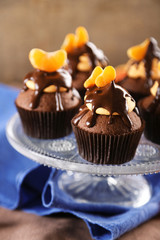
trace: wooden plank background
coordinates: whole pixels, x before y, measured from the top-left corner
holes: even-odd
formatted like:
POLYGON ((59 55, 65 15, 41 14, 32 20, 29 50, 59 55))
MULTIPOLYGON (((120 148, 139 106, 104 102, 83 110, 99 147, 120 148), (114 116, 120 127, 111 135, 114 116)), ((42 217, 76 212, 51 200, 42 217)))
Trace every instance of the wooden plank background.
POLYGON ((81 1, 73 0, 14 0, 0 0, 0 80, 1 82, 14 84, 21 83, 24 76, 32 68, 28 60, 28 54, 29 50, 35 47, 41 48, 47 51, 57 50, 61 45, 66 34, 74 31, 77 26, 82 25, 87 28, 90 36, 90 40, 94 42, 98 46, 104 50, 112 65, 116 65, 127 60, 126 51, 128 47, 141 42, 146 38, 153 35, 160 43, 160 0, 111 0, 79 0, 81 1))

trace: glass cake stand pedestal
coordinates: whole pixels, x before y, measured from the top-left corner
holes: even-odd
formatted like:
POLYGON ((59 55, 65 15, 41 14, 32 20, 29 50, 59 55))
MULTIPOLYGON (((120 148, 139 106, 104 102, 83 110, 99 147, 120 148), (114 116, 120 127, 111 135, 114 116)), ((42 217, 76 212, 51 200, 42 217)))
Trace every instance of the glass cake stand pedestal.
POLYGON ((98 165, 90 163, 83 159, 79 155, 75 138, 73 133, 66 137, 54 140, 42 140, 29 137, 24 133, 19 116, 17 113, 10 120, 7 125, 6 134, 9 142, 18 152, 31 159, 43 165, 59 169, 64 170, 58 179, 58 187, 75 200, 79 202, 94 204, 103 204, 115 206, 130 207, 139 207, 147 203, 151 197, 152 193, 152 190, 147 180, 143 175, 160 172, 160 146, 147 141, 143 135, 137 149, 134 159, 124 164, 118 165, 98 165))

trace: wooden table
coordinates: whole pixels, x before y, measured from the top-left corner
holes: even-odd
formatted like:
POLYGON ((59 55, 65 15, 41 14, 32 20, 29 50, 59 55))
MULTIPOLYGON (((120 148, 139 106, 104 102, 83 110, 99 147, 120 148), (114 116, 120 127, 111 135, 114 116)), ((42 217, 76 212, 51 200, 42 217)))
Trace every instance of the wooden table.
MULTIPOLYGON (((0 240, 61 240, 92 240, 88 229, 84 221, 73 216, 69 214, 57 214, 50 216, 42 217, 16 210, 17 211, 11 211, 0 207, 0 240)), ((160 213, 159 215, 119 238, 119 240, 160 240, 160 213)))

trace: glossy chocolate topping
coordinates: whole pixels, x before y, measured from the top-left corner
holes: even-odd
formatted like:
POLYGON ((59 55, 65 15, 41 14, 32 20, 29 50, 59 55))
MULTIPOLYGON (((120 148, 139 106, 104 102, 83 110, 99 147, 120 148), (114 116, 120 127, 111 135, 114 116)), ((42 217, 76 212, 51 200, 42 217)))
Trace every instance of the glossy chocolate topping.
POLYGON ((70 70, 71 75, 72 75, 74 79, 74 77, 78 71, 77 66, 79 62, 79 57, 84 54, 88 54, 90 60, 91 66, 91 71, 100 63, 102 67, 103 67, 107 66, 109 62, 108 58, 104 55, 103 51, 97 48, 93 43, 89 42, 86 43, 86 44, 81 47, 77 48, 76 47, 72 53, 68 53, 68 58, 69 62, 68 62, 70 70))
POLYGON ((160 48, 159 50, 157 42, 154 38, 150 38, 150 41, 147 52, 145 56, 144 61, 145 65, 146 77, 148 80, 148 84, 151 85, 152 83, 151 77, 152 65, 152 60, 155 58, 159 60, 160 60, 160 48))
MULTIPOLYGON (((88 87, 86 94, 85 102, 76 118, 74 118, 74 124, 77 125, 82 117, 86 114, 89 110, 86 104, 91 103, 92 105, 92 113, 91 117, 87 120, 86 125, 89 127, 93 127, 96 123, 96 118, 98 115, 95 111, 99 108, 103 108, 108 110, 110 114, 109 116, 109 120, 108 124, 112 124, 113 122, 113 118, 112 116, 114 112, 118 113, 121 117, 125 125, 126 124, 130 129, 132 125, 132 123, 128 114, 128 107, 126 97, 130 97, 132 101, 136 102, 134 100, 127 91, 120 87, 120 86, 116 85, 114 81, 110 82, 112 83, 106 85, 105 87, 99 88, 95 86, 94 87, 90 89, 88 87)), ((138 111, 136 107, 134 110, 138 115, 138 111)))
POLYGON ((156 80, 158 81, 158 86, 156 94, 151 104, 148 106, 147 111, 150 112, 154 113, 156 110, 160 103, 160 80, 156 80))
MULTIPOLYGON (((145 83, 147 88, 152 86, 153 85, 153 81, 151 77, 152 69, 152 62, 155 57, 156 59, 160 60, 160 47, 159 49, 158 44, 156 40, 152 37, 148 40, 150 40, 150 42, 145 56, 143 60, 142 61, 144 62, 146 78, 146 82, 145 83)), ((139 65, 139 62, 136 62, 136 61, 132 63, 132 65, 135 64, 139 65)))
POLYGON ((63 107, 61 103, 60 88, 61 87, 63 87, 67 89, 67 91, 72 88, 72 80, 71 76, 66 70, 62 69, 58 69, 57 71, 53 72, 46 72, 35 69, 35 70, 27 74, 24 79, 24 86, 23 90, 25 91, 29 88, 26 85, 27 81, 30 80, 34 82, 35 83, 35 87, 34 96, 30 104, 30 108, 34 109, 38 106, 40 98, 42 94, 44 89, 52 85, 54 85, 57 87, 57 91, 55 93, 55 99, 57 107, 57 111, 63 110, 63 107))

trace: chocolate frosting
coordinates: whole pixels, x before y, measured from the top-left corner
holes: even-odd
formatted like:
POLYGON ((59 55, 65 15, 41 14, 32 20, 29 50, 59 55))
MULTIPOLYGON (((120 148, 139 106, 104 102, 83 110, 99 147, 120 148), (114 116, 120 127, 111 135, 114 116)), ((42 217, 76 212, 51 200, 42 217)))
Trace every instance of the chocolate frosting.
POLYGON ((148 106, 147 111, 150 112, 154 113, 159 105, 160 103, 160 80, 156 80, 158 81, 158 86, 157 90, 156 95, 153 100, 151 104, 148 106))
MULTIPOLYGON (((92 105, 92 113, 91 117, 87 120, 86 125, 89 127, 93 127, 96 123, 96 117, 99 115, 95 113, 98 108, 104 108, 108 110, 110 114, 109 116, 109 120, 108 124, 112 124, 113 122, 113 118, 112 116, 114 112, 117 112, 121 117, 125 125, 126 124, 130 129, 132 125, 132 123, 128 114, 128 107, 126 97, 130 97, 132 101, 136 102, 135 101, 126 90, 125 90, 121 87, 117 85, 116 85, 114 81, 110 82, 112 83, 106 85, 105 87, 99 88, 95 86, 87 89, 86 94, 85 102, 76 118, 74 118, 74 124, 77 125, 82 117, 89 111, 90 111, 86 105, 87 103, 91 103, 92 105)), ((134 110, 138 115, 138 109, 136 108, 134 110)))
POLYGON ((99 62, 101 63, 102 67, 103 67, 107 66, 109 62, 108 58, 104 55, 103 51, 99 49, 91 42, 88 42, 81 47, 75 48, 73 52, 69 53, 68 54, 68 59, 69 69, 71 74, 73 78, 73 80, 75 76, 78 71, 77 66, 79 62, 79 57, 84 54, 87 53, 90 59, 91 63, 91 72, 98 64, 99 66, 99 62))
MULTIPOLYGON (((156 40, 152 37, 149 39, 150 42, 148 46, 148 48, 145 56, 143 60, 145 69, 146 79, 145 83, 147 88, 149 88, 153 85, 153 81, 151 77, 152 67, 152 62, 155 57, 156 59, 160 60, 160 47, 159 49, 158 44, 156 40)), ((136 64, 138 65, 140 61, 135 61, 131 64, 134 65, 132 64, 136 64)))
POLYGON ((26 85, 27 81, 30 80, 34 82, 35 83, 35 87, 34 96, 31 101, 30 106, 31 109, 35 109, 38 106, 40 98, 43 93, 43 90, 48 87, 52 85, 54 85, 57 87, 57 91, 55 92, 56 110, 59 111, 63 110, 63 107, 61 102, 61 98, 60 87, 63 87, 67 89, 68 92, 72 87, 72 79, 70 74, 64 69, 58 69, 57 71, 53 72, 46 72, 36 69, 35 70, 27 74, 24 79, 24 84, 23 91, 25 91, 29 88, 26 85))

